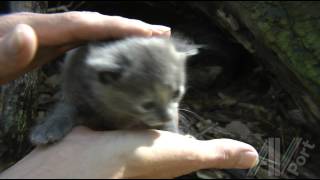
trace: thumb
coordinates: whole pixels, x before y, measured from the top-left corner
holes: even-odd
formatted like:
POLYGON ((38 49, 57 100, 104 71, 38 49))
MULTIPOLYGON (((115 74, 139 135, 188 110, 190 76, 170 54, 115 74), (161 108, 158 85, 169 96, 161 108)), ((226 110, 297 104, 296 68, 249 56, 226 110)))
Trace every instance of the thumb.
POLYGON ((29 25, 23 24, 18 24, 12 31, 3 36, 0 40, 0 84, 6 82, 15 78, 19 75, 23 73, 24 69, 26 68, 33 58, 35 54, 37 47, 37 38, 35 32, 29 25))
POLYGON ((259 161, 259 156, 256 150, 251 145, 238 141, 230 139, 213 139, 215 140, 204 141, 200 141, 198 146, 200 154, 201 154, 203 162, 203 168, 214 168, 223 169, 227 168, 240 169, 244 169, 251 168, 257 165, 259 161))

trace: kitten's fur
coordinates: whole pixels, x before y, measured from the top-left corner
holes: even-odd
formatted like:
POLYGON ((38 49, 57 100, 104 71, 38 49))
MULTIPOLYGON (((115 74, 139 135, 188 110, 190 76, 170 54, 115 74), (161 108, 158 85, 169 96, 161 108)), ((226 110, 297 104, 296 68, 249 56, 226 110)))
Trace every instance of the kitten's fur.
POLYGON ((63 83, 62 90, 64 97, 56 106, 43 123, 36 126, 31 133, 31 140, 33 144, 45 144, 57 141, 64 137, 73 127, 80 124, 99 130, 109 130, 139 128, 152 128, 171 131, 178 132, 178 106, 185 90, 185 62, 188 56, 193 55, 197 53, 197 47, 175 38, 168 39, 157 37, 148 38, 138 37, 132 37, 126 39, 117 41, 113 43, 100 42, 92 43, 74 50, 67 54, 65 67, 63 73, 63 83))

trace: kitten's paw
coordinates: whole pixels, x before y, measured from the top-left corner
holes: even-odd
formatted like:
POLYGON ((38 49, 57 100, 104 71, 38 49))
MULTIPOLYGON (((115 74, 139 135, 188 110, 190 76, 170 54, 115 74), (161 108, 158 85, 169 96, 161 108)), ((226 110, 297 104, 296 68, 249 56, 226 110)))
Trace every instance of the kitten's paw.
POLYGON ((43 145, 48 143, 48 138, 45 138, 47 137, 43 134, 45 133, 39 132, 36 130, 35 130, 31 133, 30 140, 33 145, 43 145))
POLYGON ((63 138, 63 133, 59 130, 56 128, 50 128, 41 126, 37 126, 32 132, 30 138, 32 144, 37 145, 44 145, 53 143, 58 141, 63 138))

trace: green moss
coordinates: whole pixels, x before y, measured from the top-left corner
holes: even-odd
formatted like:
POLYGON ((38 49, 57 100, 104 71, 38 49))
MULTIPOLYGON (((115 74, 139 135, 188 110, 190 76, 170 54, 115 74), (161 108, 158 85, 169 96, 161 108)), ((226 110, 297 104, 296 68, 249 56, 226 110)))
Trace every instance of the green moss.
POLYGON ((270 30, 271 28, 269 24, 265 22, 258 22, 257 25, 260 30, 264 32, 266 32, 270 30))
POLYGON ((263 37, 266 45, 276 53, 280 60, 287 64, 291 71, 298 75, 301 82, 317 96, 320 98, 318 92, 320 88, 320 29, 319 8, 312 3, 298 2, 295 3, 291 2, 285 2, 280 4, 280 2, 271 2, 261 1, 259 2, 251 3, 245 2, 246 6, 245 8, 238 8, 242 11, 239 13, 244 15, 242 18, 256 34, 263 37))
POLYGON ((308 34, 308 35, 303 37, 302 40, 306 47, 312 49, 318 49, 316 48, 320 46, 319 44, 320 42, 320 37, 319 33, 313 32, 309 33, 308 34), (317 47, 315 47, 316 45, 317 47))
POLYGON ((274 34, 275 37, 277 41, 277 43, 282 50, 284 51, 288 51, 291 44, 290 39, 291 41, 290 36, 291 38, 291 33, 287 31, 282 31, 276 34, 274 34))
POLYGON ((297 35, 301 36, 305 36, 309 34, 310 34, 310 33, 313 29, 313 28, 310 23, 309 23, 305 21, 301 22, 296 22, 293 26, 294 31, 298 34, 297 35))
POLYGON ((279 25, 283 26, 281 27, 286 27, 288 24, 288 20, 285 18, 281 18, 279 21, 279 25))
POLYGON ((265 32, 265 37, 267 41, 267 42, 272 43, 273 43, 277 40, 275 36, 271 33, 267 32, 266 34, 265 32))

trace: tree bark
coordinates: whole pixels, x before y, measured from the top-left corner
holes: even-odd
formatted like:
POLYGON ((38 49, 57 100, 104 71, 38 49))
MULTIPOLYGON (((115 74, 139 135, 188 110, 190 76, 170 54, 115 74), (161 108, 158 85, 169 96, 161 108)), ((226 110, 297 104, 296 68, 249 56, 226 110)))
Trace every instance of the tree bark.
POLYGON ((320 28, 320 15, 318 7, 320 3, 316 2, 270 2, 266 1, 254 2, 235 1, 233 2, 194 2, 189 4, 204 13, 214 23, 229 33, 250 52, 259 58, 261 61, 274 76, 274 81, 286 89, 297 104, 303 111, 306 116, 306 120, 305 125, 318 134, 317 130, 320 126, 320 111, 319 107, 320 103, 320 42, 320 36, 319 32, 320 28))

